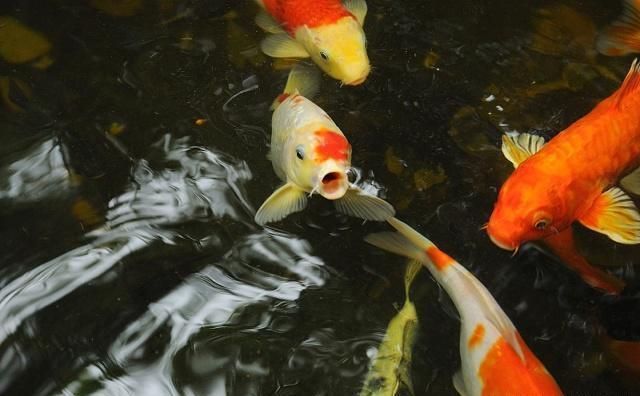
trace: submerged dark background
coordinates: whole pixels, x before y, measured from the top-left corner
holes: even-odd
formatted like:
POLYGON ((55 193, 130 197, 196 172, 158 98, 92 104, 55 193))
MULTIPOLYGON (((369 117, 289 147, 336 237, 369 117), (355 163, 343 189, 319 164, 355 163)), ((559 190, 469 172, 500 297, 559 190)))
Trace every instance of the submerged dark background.
MULTIPOLYGON (((402 285, 403 259, 377 251, 362 241, 363 235, 386 227, 337 215, 330 204, 316 198, 308 209, 264 230, 252 223, 254 211, 279 183, 267 158, 270 124, 269 105, 285 84, 287 62, 273 62, 256 49, 263 34, 252 21, 257 8, 252 1, 127 0, 123 1, 6 0, 0 6, 0 15, 11 16, 46 37, 52 47, 33 61, 13 63, 0 59, 0 98, 0 394, 106 394, 353 395, 360 390, 372 354, 404 298, 402 285)), ((601 295, 554 259, 533 248, 523 248, 516 258, 494 246, 480 228, 487 220, 499 187, 512 169, 497 148, 504 131, 535 132, 551 138, 616 89, 633 58, 605 58, 592 49, 595 32, 618 15, 622 6, 615 1, 508 1, 504 0, 398 1, 370 0, 365 29, 374 70, 364 86, 344 87, 326 77, 317 101, 342 128, 353 145, 353 162, 360 185, 387 198, 398 210, 398 217, 413 225, 482 279, 566 394, 620 395, 636 393, 638 384, 622 374, 607 351, 606 336, 640 341, 637 320, 639 247, 620 246, 577 225, 579 249, 592 261, 627 281, 624 299, 601 295)), ((414 283, 412 292, 421 322, 411 368, 416 394, 454 394, 450 376, 459 368, 458 327, 454 306, 424 271, 414 283)))

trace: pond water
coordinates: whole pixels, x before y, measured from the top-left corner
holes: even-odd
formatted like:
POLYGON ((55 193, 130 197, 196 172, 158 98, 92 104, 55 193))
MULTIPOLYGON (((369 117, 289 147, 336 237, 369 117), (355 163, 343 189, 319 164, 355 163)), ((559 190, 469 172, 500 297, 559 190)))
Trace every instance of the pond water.
MULTIPOLYGON (((258 7, 251 1, 195 0, 106 1, 6 0, 0 6, 1 24, 14 26, 21 53, 0 62, 0 395, 90 394, 137 395, 357 395, 387 326, 404 301, 403 275, 405 261, 367 245, 362 237, 385 226, 338 215, 329 203, 315 197, 308 209, 263 229, 253 222, 254 211, 280 183, 267 158, 272 100, 282 91, 290 64, 261 55, 257 46, 264 35, 253 21, 258 7)), ((490 0, 412 1, 369 0, 366 30, 373 71, 364 85, 347 88, 325 76, 316 102, 329 113, 351 141, 358 185, 387 199, 397 208, 397 214, 470 269, 489 289, 566 394, 620 395, 638 392, 639 379, 621 368, 610 350, 610 340, 640 341, 640 304, 639 283, 640 247, 618 245, 576 225, 576 245, 589 261, 623 280, 627 286, 619 298, 592 289, 558 260, 531 245, 514 256, 494 246, 480 227, 487 221, 500 186, 512 169, 499 150, 502 133, 533 131, 550 139, 618 87, 632 60, 596 55, 593 36, 622 11, 620 2, 603 0, 525 1, 490 0)), ((459 368, 457 312, 447 296, 424 270, 415 280, 410 294, 420 318, 410 371, 416 395, 454 395, 451 377, 459 368)))

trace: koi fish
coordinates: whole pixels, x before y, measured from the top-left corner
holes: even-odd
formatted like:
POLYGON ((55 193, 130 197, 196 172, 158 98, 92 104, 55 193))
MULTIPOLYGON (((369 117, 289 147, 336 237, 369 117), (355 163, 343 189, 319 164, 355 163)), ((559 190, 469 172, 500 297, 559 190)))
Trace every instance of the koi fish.
POLYGON ((390 321, 385 335, 365 380, 360 396, 394 396, 403 387, 407 389, 410 394, 414 395, 413 386, 410 374, 410 365, 412 357, 412 351, 418 323, 416 308, 409 295, 411 284, 422 267, 420 263, 412 260, 408 263, 405 273, 404 281, 405 291, 405 301, 402 308, 390 321))
POLYGON ((588 228, 606 235, 616 242, 627 244, 640 244, 640 214, 631 198, 621 189, 613 185, 623 176, 621 183, 624 188, 635 193, 640 193, 640 147, 640 66, 635 59, 621 87, 587 114, 545 144, 542 137, 526 134, 514 136, 503 135, 502 151, 516 168, 501 189, 487 228, 488 235, 496 245, 507 250, 517 249, 524 242, 542 239, 565 230, 576 220, 588 228))
POLYGON ((385 232, 369 235, 364 239, 369 243, 380 248, 421 262, 448 294, 459 312, 461 323, 460 341, 461 371, 454 375, 453 382, 456 389, 461 395, 489 395, 550 396, 562 394, 556 382, 543 365, 527 346, 515 327, 487 289, 465 268, 408 225, 395 218, 387 221, 399 232, 385 232))
POLYGON ((303 95, 309 96, 318 89, 319 82, 314 71, 299 65, 291 70, 284 92, 274 102, 275 109, 272 118, 271 150, 269 155, 275 172, 286 184, 279 188, 261 205, 255 216, 256 223, 261 224, 281 220, 290 214, 303 210, 307 204, 307 197, 316 192, 325 198, 334 201, 337 210, 342 213, 367 220, 384 221, 395 214, 394 208, 387 202, 379 198, 365 193, 356 187, 349 185, 347 174, 351 160, 351 147, 343 133, 326 112, 303 95))
POLYGON ((366 50, 366 38, 362 27, 367 11, 367 6, 365 0, 347 0, 343 2, 339 0, 257 0, 265 11, 260 12, 256 18, 257 25, 271 34, 261 43, 261 48, 264 53, 275 58, 310 58, 323 70, 332 77, 348 85, 358 85, 365 81, 370 71, 370 65, 366 50))
POLYGON ((623 14, 615 21, 601 32, 596 39, 596 50, 604 55, 611 56, 620 56, 632 53, 640 52, 640 20, 638 17, 640 14, 640 0, 623 0, 623 14))

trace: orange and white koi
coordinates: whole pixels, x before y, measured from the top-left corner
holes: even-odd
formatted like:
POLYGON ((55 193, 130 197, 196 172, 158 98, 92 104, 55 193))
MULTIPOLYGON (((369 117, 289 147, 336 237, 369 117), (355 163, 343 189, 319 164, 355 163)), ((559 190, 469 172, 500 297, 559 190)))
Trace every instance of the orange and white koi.
POLYGON ((289 214, 303 210, 307 204, 307 196, 316 192, 325 198, 334 201, 337 210, 345 214, 368 220, 383 221, 394 215, 395 211, 391 205, 382 199, 365 193, 361 190, 348 184, 347 170, 351 167, 351 147, 343 133, 324 110, 305 97, 317 90, 318 81, 313 71, 298 64, 290 73, 284 92, 276 99, 272 122, 271 150, 269 155, 275 171, 279 178, 285 181, 285 185, 276 190, 261 206, 255 216, 255 221, 259 224, 281 220, 289 214))
POLYGON ((640 67, 636 59, 619 89, 603 101, 588 114, 571 125, 544 145, 544 138, 528 134, 503 137, 502 151, 516 168, 501 189, 487 228, 489 236, 497 246, 510 250, 516 249, 524 242, 545 238, 565 230, 576 220, 588 228, 604 234, 616 242, 628 244, 640 244, 640 214, 632 199, 615 184, 622 176, 621 185, 633 193, 640 193, 640 128, 640 67))
POLYGON ((450 296, 460 315, 461 325, 460 339, 461 371, 455 375, 453 380, 456 390, 462 395, 489 395, 550 396, 563 394, 556 382, 543 365, 527 346, 515 327, 487 289, 465 268, 408 225, 392 217, 388 222, 399 232, 386 232, 368 235, 365 240, 373 245, 388 251, 420 261, 450 296))
POLYGON ((300 58, 310 58, 323 70, 332 77, 348 85, 358 85, 365 81, 370 71, 370 65, 366 50, 366 37, 363 30, 364 21, 367 11, 367 6, 365 0, 347 0, 343 2, 339 0, 257 0, 266 9, 256 17, 256 24, 271 34, 261 44, 261 48, 264 53, 275 58, 287 57, 300 58))
POLYGON ((600 32, 596 40, 596 47, 597 51, 604 55, 611 56, 620 56, 632 53, 636 53, 640 52, 640 0, 623 0, 623 14, 615 21, 600 32))

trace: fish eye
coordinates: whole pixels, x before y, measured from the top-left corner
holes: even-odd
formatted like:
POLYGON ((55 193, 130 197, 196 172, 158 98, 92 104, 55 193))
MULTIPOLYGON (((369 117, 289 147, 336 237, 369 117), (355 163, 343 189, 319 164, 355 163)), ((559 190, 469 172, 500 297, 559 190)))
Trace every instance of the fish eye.
POLYGON ((324 51, 320 51, 320 55, 323 60, 328 61, 329 59, 329 55, 324 51))
POLYGON ((546 218, 542 218, 535 221, 534 226, 537 230, 542 231, 546 230, 550 223, 550 220, 546 218))
POLYGON ((296 147, 296 155, 298 159, 303 160, 304 158, 304 148, 300 145, 296 147))

